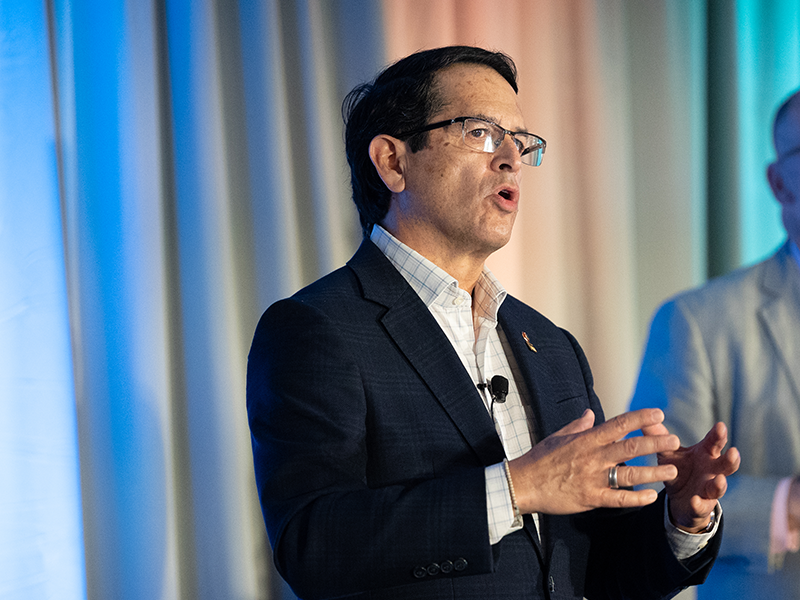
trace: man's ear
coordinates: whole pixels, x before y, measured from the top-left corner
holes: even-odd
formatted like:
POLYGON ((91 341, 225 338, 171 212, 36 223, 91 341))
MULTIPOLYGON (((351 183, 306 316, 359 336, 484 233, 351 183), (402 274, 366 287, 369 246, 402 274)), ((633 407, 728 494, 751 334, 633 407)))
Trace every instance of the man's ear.
POLYGON ((767 168, 767 178, 773 193, 778 202, 783 205, 794 201, 794 198, 791 193, 786 187, 783 175, 777 161, 770 164, 767 168))
POLYGON ((405 188, 405 163, 404 159, 407 148, 405 143, 391 136, 384 134, 379 134, 372 139, 369 146, 369 156, 383 182, 392 193, 402 192, 405 188))

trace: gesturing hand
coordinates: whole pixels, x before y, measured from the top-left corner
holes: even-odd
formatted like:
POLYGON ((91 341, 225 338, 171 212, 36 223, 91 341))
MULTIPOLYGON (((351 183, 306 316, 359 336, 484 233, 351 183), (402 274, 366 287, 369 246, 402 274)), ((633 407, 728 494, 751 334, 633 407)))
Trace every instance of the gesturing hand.
MULTIPOLYGON (((681 447, 676 450, 659 452, 657 456, 659 465, 674 465, 677 469, 677 477, 665 482, 671 519, 676 526, 688 532, 696 532, 705 528, 718 499, 725 494, 727 487, 726 476, 733 474, 740 466, 740 456, 738 450, 732 447, 723 453, 722 451, 727 441, 727 430, 723 422, 718 422, 706 435, 703 440, 690 447, 681 447)), ((641 429, 646 437, 652 435, 662 437, 667 431, 666 427, 661 423, 641 429)))
MULTIPOLYGON (((587 409, 581 417, 538 443, 525 455, 509 462, 509 466, 519 508, 522 513, 572 514, 600 507, 636 507, 654 502, 658 494, 652 489, 637 490, 611 489, 608 484, 608 472, 611 467, 635 457, 658 453, 671 456, 679 450, 679 439, 668 432, 662 423, 664 416, 662 411, 657 409, 644 409, 620 415, 594 428, 594 413, 587 409), (638 429, 651 431, 648 435, 626 438, 627 434, 638 429)), ((620 467, 617 472, 619 485, 623 487, 669 480, 677 480, 679 470, 669 461, 657 467, 620 467)))

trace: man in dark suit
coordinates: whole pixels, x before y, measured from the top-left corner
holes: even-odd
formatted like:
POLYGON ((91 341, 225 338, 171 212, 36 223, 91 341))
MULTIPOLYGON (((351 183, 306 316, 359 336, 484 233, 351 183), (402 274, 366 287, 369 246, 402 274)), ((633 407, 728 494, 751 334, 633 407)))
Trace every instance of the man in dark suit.
POLYGON ((721 535, 719 500, 739 460, 735 449, 720 453, 728 437, 723 424, 716 424, 701 443, 686 449, 662 426, 662 411, 645 409, 604 421, 587 362, 575 338, 508 294, 484 266, 485 258, 508 242, 519 202, 519 181, 523 166, 540 164, 546 141, 526 131, 518 104, 515 66, 507 56, 471 47, 448 47, 417 53, 396 63, 348 96, 346 142, 355 198, 366 239, 347 265, 268 309, 259 324, 249 358, 247 393, 258 489, 277 568, 301 598, 431 598, 662 598, 703 580, 714 560, 721 535), (657 467, 619 466, 633 457, 655 453, 660 457, 657 467), (624 487, 665 480, 667 494, 624 487), (645 435, 623 440, 628 433, 641 429, 645 435))

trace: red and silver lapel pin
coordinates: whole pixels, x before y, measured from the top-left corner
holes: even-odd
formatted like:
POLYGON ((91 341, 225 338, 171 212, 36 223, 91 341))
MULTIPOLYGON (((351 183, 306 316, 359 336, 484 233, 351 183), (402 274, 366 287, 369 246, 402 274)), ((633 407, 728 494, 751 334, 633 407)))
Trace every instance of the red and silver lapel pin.
POLYGON ((526 332, 522 331, 522 337, 526 344, 529 349, 534 352, 537 352, 536 348, 534 347, 529 338, 526 332))

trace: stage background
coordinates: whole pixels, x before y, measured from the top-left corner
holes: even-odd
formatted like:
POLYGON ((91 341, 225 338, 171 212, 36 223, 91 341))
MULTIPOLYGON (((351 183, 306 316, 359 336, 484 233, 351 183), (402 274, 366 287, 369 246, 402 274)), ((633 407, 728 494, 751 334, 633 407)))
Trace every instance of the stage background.
POLYGON ((3 0, 0 4, 0 558, 0 599, 277 599, 293 597, 273 571, 254 487, 245 407, 245 368, 249 342, 259 315, 267 306, 344 263, 361 239, 342 148, 340 104, 345 93, 389 62, 418 49, 458 42, 503 50, 518 61, 520 96, 528 128, 549 141, 542 167, 525 171, 522 207, 512 242, 489 262, 509 290, 575 333, 589 355, 605 410, 612 416, 627 407, 651 313, 667 296, 770 254, 785 237, 763 173, 773 156, 769 132, 775 107, 800 83, 800 10, 795 0, 636 0, 156 0, 3 0))

